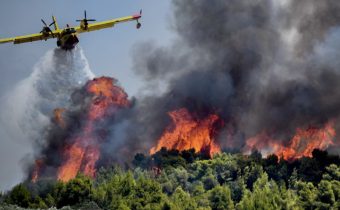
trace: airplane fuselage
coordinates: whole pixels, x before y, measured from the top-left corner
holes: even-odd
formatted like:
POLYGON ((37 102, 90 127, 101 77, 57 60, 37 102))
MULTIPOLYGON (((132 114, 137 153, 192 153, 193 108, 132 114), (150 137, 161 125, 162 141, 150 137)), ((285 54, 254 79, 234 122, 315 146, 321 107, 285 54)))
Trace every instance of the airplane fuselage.
POLYGON ((79 43, 79 39, 78 39, 76 30, 73 28, 67 28, 63 30, 59 36, 57 42, 57 46, 64 50, 70 50, 74 49, 75 46, 79 43))
POLYGON ((63 29, 59 28, 56 18, 53 15, 52 18, 53 22, 51 24, 47 24, 42 18, 41 20, 44 25, 42 30, 38 33, 21 36, 12 37, 3 39, 0 39, 0 44, 7 43, 19 44, 24 43, 44 40, 47 41, 48 39, 57 38, 57 46, 64 50, 72 50, 79 43, 78 34, 114 27, 116 24, 131 21, 136 21, 137 23, 136 27, 138 30, 141 26, 139 20, 142 16, 142 11, 138 14, 133 15, 99 22, 95 22, 95 19, 87 19, 86 12, 84 10, 84 19, 78 20, 76 21, 80 22, 80 26, 70 27, 68 24, 67 27, 63 29), (53 25, 54 27, 54 31, 49 27, 53 25), (88 23, 93 22, 95 23, 88 23))

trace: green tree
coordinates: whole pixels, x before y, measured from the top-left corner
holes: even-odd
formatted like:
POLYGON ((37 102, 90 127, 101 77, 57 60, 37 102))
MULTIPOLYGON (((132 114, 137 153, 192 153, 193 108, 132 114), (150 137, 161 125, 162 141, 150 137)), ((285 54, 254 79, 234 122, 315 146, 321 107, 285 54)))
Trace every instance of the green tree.
POLYGON ((288 182, 289 186, 289 188, 294 189, 296 189, 296 187, 298 180, 298 174, 296 168, 294 168, 292 173, 290 177, 288 182))
POLYGON ((314 184, 320 181, 322 177, 322 171, 319 163, 321 163, 315 159, 312 159, 304 157, 298 161, 302 162, 298 168, 299 179, 300 177, 303 181, 310 182, 314 183, 314 184))
POLYGON ((100 207, 106 209, 120 209, 124 208, 128 206, 127 201, 131 197, 135 187, 135 182, 132 174, 130 171, 125 173, 121 172, 114 174, 106 179, 106 181, 101 181, 99 185, 93 191, 93 197, 95 202, 97 202, 100 207))
POLYGON ((178 187, 175 191, 173 195, 172 196, 172 201, 174 206, 173 209, 177 209, 188 210, 197 209, 197 205, 194 199, 191 198, 190 194, 189 194, 186 192, 180 187, 178 187))
POLYGON ((112 198, 111 203, 110 203, 108 208, 104 208, 107 209, 111 209, 116 210, 114 209, 125 210, 130 210, 128 203, 127 205, 127 200, 121 196, 119 195, 113 195, 112 198))
POLYGON ((245 191, 246 187, 242 178, 243 177, 239 177, 238 179, 232 182, 228 183, 229 187, 230 187, 232 200, 236 202, 234 203, 238 203, 242 198, 245 191))
POLYGON ((305 209, 314 209, 315 207, 315 203, 317 196, 317 190, 311 182, 306 182, 308 183, 301 181, 296 182, 297 194, 299 198, 299 202, 301 206, 305 209))
POLYGON ((153 162, 156 166, 161 168, 174 167, 181 166, 186 167, 186 161, 182 156, 181 158, 180 154, 178 150, 167 150, 164 146, 161 150, 152 155, 153 162))
POLYGON ((146 177, 140 177, 136 182, 136 186, 134 192, 134 194, 131 200, 131 205, 130 205, 132 209, 141 209, 145 208, 156 209, 163 203, 163 195, 160 184, 153 180, 145 178, 146 177))
POLYGON ((20 206, 25 208, 29 207, 29 206, 31 199, 31 195, 27 188, 22 184, 19 184, 12 189, 8 196, 5 200, 5 202, 11 204, 20 206))
POLYGON ((216 186, 211 190, 209 191, 209 195, 210 205, 213 210, 222 210, 233 209, 234 207, 233 200, 232 202, 230 190, 227 186, 216 186))
POLYGON ((49 193, 48 193, 44 200, 46 205, 49 207, 53 207, 56 206, 56 202, 54 197, 51 197, 53 196, 49 193))
POLYGON ((30 208, 37 209, 47 209, 48 207, 44 201, 40 196, 35 196, 32 200, 29 205, 30 208))
POLYGON ((331 183, 333 192, 334 194, 335 200, 336 202, 334 204, 334 208, 336 209, 340 209, 340 181, 336 180, 333 180, 329 183, 331 183))
POLYGON ((54 186, 51 193, 50 193, 52 198, 53 196, 54 204, 54 205, 60 208, 61 206, 62 208, 61 204, 61 200, 63 199, 62 197, 64 193, 65 189, 65 186, 66 184, 60 181, 58 181, 54 186))
POLYGON ((249 210, 262 209, 279 209, 284 207, 282 206, 286 206, 285 203, 288 202, 282 199, 283 196, 281 195, 280 190, 276 183, 273 181, 268 181, 268 175, 265 173, 263 173, 258 180, 254 183, 253 192, 246 190, 244 196, 241 201, 237 204, 237 209, 245 209, 249 210))
POLYGON ((246 167, 245 167, 244 171, 244 175, 245 181, 247 188, 252 190, 253 189, 253 185, 256 181, 263 173, 263 169, 261 165, 256 165, 258 164, 251 163, 251 165, 246 167))
POLYGON ((205 191, 203 183, 201 181, 197 181, 192 185, 191 194, 199 207, 204 208, 209 208, 210 210, 210 202, 208 198, 208 193, 205 191))
POLYGON ((216 178, 212 175, 207 175, 209 176, 205 176, 202 181, 203 181, 204 186, 205 190, 209 190, 212 189, 219 184, 216 178))
POLYGON ((317 192, 318 200, 321 201, 323 203, 325 203, 330 206, 333 206, 335 202, 335 196, 333 191, 331 182, 330 182, 326 180, 323 180, 319 183, 318 188, 318 194, 317 192))
POLYGON ((90 178, 83 175, 79 175, 74 179, 70 180, 65 186, 61 193, 61 198, 58 204, 58 207, 66 206, 68 205, 73 206, 71 205, 79 204, 83 202, 88 201, 91 199, 92 191, 92 181, 90 178))
POLYGON ((334 164, 332 164, 327 167, 326 166, 326 171, 323 175, 323 179, 325 180, 329 180, 329 181, 333 180, 340 181, 340 167, 334 164))

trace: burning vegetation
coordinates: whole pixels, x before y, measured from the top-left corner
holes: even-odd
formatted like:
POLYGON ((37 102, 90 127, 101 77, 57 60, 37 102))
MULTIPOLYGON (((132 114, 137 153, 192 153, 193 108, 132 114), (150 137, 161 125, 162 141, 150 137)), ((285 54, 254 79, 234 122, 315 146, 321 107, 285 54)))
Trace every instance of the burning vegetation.
MULTIPOLYGON (((117 86, 117 81, 112 78, 102 77, 91 80, 82 88, 73 93, 74 106, 69 109, 59 108, 54 110, 53 124, 49 131, 50 144, 42 152, 42 156, 37 158, 34 168, 31 173, 31 179, 34 183, 41 177, 54 177, 59 180, 66 182, 75 177, 79 172, 91 177, 95 177, 99 162, 106 164, 112 162, 103 145, 108 142, 120 141, 120 139, 111 139, 111 124, 116 125, 115 118, 120 111, 125 110, 129 112, 133 109, 127 95, 121 87, 117 86)), ((149 150, 151 156, 164 148, 170 150, 187 151, 191 149, 208 157, 221 152, 226 144, 233 136, 233 132, 224 132, 226 119, 216 114, 204 114, 191 111, 187 108, 181 108, 167 112, 170 122, 162 128, 161 135, 154 141, 154 145, 149 150)), ((302 157, 312 157, 313 149, 320 149, 324 150, 333 145, 336 134, 334 120, 321 127, 297 128, 296 132, 288 143, 284 140, 274 139, 268 132, 263 131, 253 137, 246 138, 245 145, 240 148, 246 155, 255 150, 259 151, 265 156, 274 154, 285 160, 292 161, 302 157)), ((111 151, 126 155, 126 151, 131 151, 132 146, 126 145, 119 150, 111 151)), ((212 108, 210 112, 214 113, 212 108)))
MULTIPOLYGON (((103 146, 112 136, 109 129, 111 124, 115 124, 114 119, 120 110, 124 109, 128 111, 133 109, 127 95, 122 88, 116 85, 118 81, 107 77, 102 77, 91 80, 82 88, 74 92, 74 107, 69 110, 60 108, 54 110, 53 126, 49 131, 51 143, 37 160, 31 175, 32 182, 36 182, 41 177, 54 177, 59 180, 66 182, 75 177, 79 172, 91 177, 95 177, 99 160, 105 163, 110 162, 103 151, 103 146), (52 147, 58 147, 50 152, 52 147)), ((156 154, 164 148, 169 150, 188 151, 192 149, 197 152, 209 157, 222 151, 223 140, 227 141, 233 133, 227 133, 228 137, 222 136, 226 134, 221 132, 225 127, 225 121, 217 114, 206 114, 191 112, 186 108, 181 108, 167 113, 171 121, 163 129, 162 133, 149 150, 150 155, 156 154)), ((296 132, 288 143, 272 138, 267 132, 263 131, 253 137, 247 139, 242 151, 247 154, 257 149, 265 156, 274 154, 283 159, 292 161, 302 157, 312 157, 313 149, 320 149, 324 150, 333 145, 336 134, 334 120, 319 128, 311 127, 305 129, 297 128, 296 132)), ((121 149, 126 150, 129 146, 121 149)))
POLYGON ((127 107, 129 103, 127 95, 120 87, 114 85, 114 81, 112 78, 102 77, 91 81, 86 84, 86 92, 92 96, 87 112, 85 114, 85 121, 77 135, 66 142, 71 142, 70 144, 66 144, 62 153, 63 161, 57 172, 57 178, 63 181, 67 181, 75 177, 80 172, 91 177, 94 177, 96 170, 95 166, 100 157, 100 145, 103 140, 101 136, 97 134, 98 130, 97 126, 98 122, 106 118, 114 117, 114 115, 119 108, 127 107))
POLYGON ((331 122, 320 128, 310 127, 306 129, 297 128, 295 134, 292 138, 288 143, 288 145, 283 145, 282 141, 277 140, 273 139, 265 132, 260 133, 254 137, 250 138, 246 141, 246 146, 244 150, 247 153, 256 150, 260 151, 262 154, 267 155, 274 154, 286 160, 293 160, 304 157, 312 157, 312 153, 314 149, 326 150, 328 147, 333 145, 336 134, 334 126, 334 122, 331 122))
POLYGON ((338 126, 340 117, 340 88, 338 84, 340 80, 338 56, 338 39, 340 30, 333 28, 340 23, 336 10, 340 6, 330 1, 326 4, 312 3, 314 7, 308 13, 295 8, 306 8, 306 1, 294 1, 284 4, 269 0, 251 1, 217 1, 213 4, 202 1, 188 1, 173 0, 174 4, 173 24, 179 38, 168 47, 158 46, 151 42, 141 43, 135 48, 134 65, 136 72, 145 82, 147 87, 154 87, 155 93, 140 94, 130 100, 127 95, 114 79, 105 77, 94 79, 72 94, 72 106, 55 110, 53 123, 47 131, 46 142, 39 154, 35 169, 30 170, 34 181, 39 177, 53 177, 67 182, 80 172, 92 177, 96 175, 98 167, 113 163, 125 163, 130 161, 137 152, 156 154, 164 148, 181 152, 191 149, 209 156, 231 149, 249 155, 254 149, 266 156, 274 154, 286 161, 292 161, 304 157, 311 157, 314 149, 328 150, 333 153, 339 154, 338 126), (165 90, 160 95, 157 86, 164 83, 165 90), (206 11, 204 15, 199 11, 206 11))
POLYGON ((219 119, 218 115, 210 115, 204 119, 196 119, 189 113, 187 109, 183 108, 178 110, 174 111, 168 113, 171 118, 172 122, 168 127, 166 127, 164 132, 158 141, 156 146, 150 149, 150 153, 153 154, 160 150, 163 146, 164 147, 170 150, 172 149, 181 151, 185 150, 194 149, 198 152, 206 153, 210 156, 220 152, 221 150, 216 141, 216 125, 219 119))
POLYGON ((56 176, 57 180, 67 181, 75 177, 80 172, 90 177, 94 177, 96 172, 96 164, 100 157, 100 145, 105 141, 106 133, 104 124, 113 119, 115 115, 120 109, 128 107, 130 102, 127 95, 122 88, 116 85, 116 80, 106 77, 101 77, 89 81, 82 89, 75 92, 75 110, 57 109, 54 112, 54 119, 55 123, 49 131, 50 143, 42 154, 44 156, 37 161, 32 174, 32 180, 36 181, 40 175, 45 176, 56 176))

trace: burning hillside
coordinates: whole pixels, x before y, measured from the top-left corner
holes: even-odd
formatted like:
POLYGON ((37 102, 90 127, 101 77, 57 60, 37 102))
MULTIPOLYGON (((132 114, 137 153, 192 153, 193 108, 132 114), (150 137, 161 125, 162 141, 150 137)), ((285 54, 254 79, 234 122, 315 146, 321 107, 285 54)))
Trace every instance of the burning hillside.
POLYGON ((255 149, 266 155, 273 153, 287 160, 291 160, 305 156, 311 157, 313 149, 327 150, 331 147, 333 152, 339 153, 338 126, 340 118, 340 96, 339 49, 340 19, 335 8, 340 9, 339 5, 329 0, 324 4, 314 1, 306 12, 295 8, 306 8, 306 1, 290 1, 285 4, 270 0, 248 1, 216 1, 212 4, 208 1, 186 1, 174 0, 174 28, 179 37, 168 47, 159 47, 152 42, 139 44, 135 49, 134 65, 137 74, 145 79, 148 94, 141 94, 129 101, 127 95, 114 79, 103 77, 90 81, 82 88, 72 93, 72 103, 68 108, 56 110, 54 119, 47 135, 47 143, 39 156, 33 176, 55 177, 66 182, 80 172, 93 177, 99 165, 105 165, 115 162, 123 163, 128 161, 138 152, 154 154, 163 147, 170 149, 184 150, 191 149, 212 155, 229 148, 247 153, 255 149), (165 89, 161 94, 158 89, 165 89), (314 26, 312 22, 319 23, 314 26))

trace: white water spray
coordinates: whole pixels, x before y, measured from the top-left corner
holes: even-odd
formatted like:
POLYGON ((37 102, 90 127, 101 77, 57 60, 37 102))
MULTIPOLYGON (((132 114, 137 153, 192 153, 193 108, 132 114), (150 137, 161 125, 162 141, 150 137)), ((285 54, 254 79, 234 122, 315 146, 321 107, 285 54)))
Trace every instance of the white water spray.
MULTIPOLYGON (((0 125, 7 135, 8 141, 15 141, 16 144, 23 144, 27 148, 32 147, 32 143, 44 143, 43 132, 49 124, 54 108, 67 107, 70 102, 70 98, 73 91, 95 76, 91 71, 87 60, 81 48, 77 47, 72 51, 66 51, 59 49, 49 50, 34 67, 31 75, 27 78, 17 84, 14 89, 0 99, 2 104, 0 108, 0 125)), ((16 154, 17 157, 19 155, 24 156, 24 154, 16 154)), ((4 176, 0 182, 4 182, 4 176)))
POLYGON ((94 76, 90 69, 86 58, 81 48, 77 48, 72 51, 66 51, 59 49, 55 49, 47 52, 39 62, 35 66, 31 75, 26 79, 20 82, 10 94, 5 96, 6 104, 1 115, 3 124, 7 125, 10 136, 17 135, 19 130, 27 142, 27 137, 34 141, 40 137, 42 131, 49 122, 51 116, 55 108, 66 107, 70 101, 70 97, 75 88, 79 87, 94 76), (10 130, 16 131, 12 134, 10 130))

